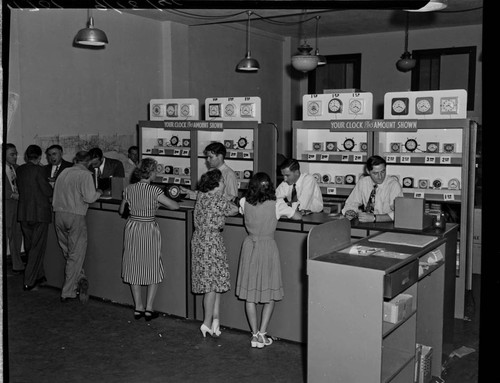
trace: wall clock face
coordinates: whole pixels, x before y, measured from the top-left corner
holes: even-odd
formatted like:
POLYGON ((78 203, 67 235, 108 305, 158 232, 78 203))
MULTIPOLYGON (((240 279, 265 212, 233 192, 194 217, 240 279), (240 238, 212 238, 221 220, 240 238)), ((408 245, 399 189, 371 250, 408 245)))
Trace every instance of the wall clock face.
POLYGON ((349 174, 345 176, 344 181, 345 184, 352 185, 355 183, 355 176, 351 174, 349 174))
POLYGON ((177 146, 177 145, 179 142, 179 138, 176 136, 172 136, 170 140, 171 145, 173 146, 177 146))
POLYGON ((325 183, 330 183, 331 181, 331 176, 328 174, 324 174, 322 177, 322 182, 325 183))
POLYGON ((407 115, 408 113, 408 98, 394 98, 391 105, 392 115, 407 115))
POLYGON ((173 172, 173 167, 169 165, 168 165, 164 167, 164 172, 167 174, 172 174, 173 172))
POLYGON ((458 114, 458 97, 442 97, 440 101, 440 110, 441 114, 458 114))
POLYGON ((239 148, 243 149, 247 146, 248 142, 246 138, 245 137, 241 137, 239 138, 237 143, 239 148))
POLYGON ((162 116, 162 105, 160 104, 154 104, 152 107, 152 112, 153 116, 158 117, 162 116))
POLYGON ((440 189, 442 186, 442 180, 438 178, 434 180, 433 179, 432 186, 435 189, 440 189))
POLYGON ((189 104, 183 104, 180 109, 181 113, 181 114, 183 117, 187 117, 191 116, 191 109, 189 104))
POLYGON ((417 141, 414 139, 408 139, 405 143, 405 147, 407 151, 412 152, 413 152, 417 149, 418 145, 417 141))
POLYGON ((357 99, 352 99, 349 103, 349 112, 352 114, 359 114, 363 112, 363 103, 361 100, 357 99))
POLYGON ((344 177, 342 176, 335 176, 335 183, 338 184, 344 184, 344 177))
POLYGON ((234 144, 232 140, 224 140, 224 144, 227 149, 232 149, 234 144))
POLYGON ((456 190, 460 189, 460 182, 457 178, 453 178, 449 180, 448 185, 448 189, 452 190, 456 190))
POLYGON ((178 108, 177 104, 167 104, 166 108, 166 112, 168 117, 177 117, 178 115, 177 108, 178 108))
POLYGON ((428 142, 426 147, 426 151, 430 153, 435 153, 439 152, 439 143, 435 142, 428 142))
POLYGON ((236 108, 234 104, 230 103, 229 103, 225 105, 225 115, 229 117, 231 117, 235 116, 236 108))
POLYGON ((328 106, 328 111, 331 113, 342 113, 343 104, 341 100, 337 98, 333 98, 333 99, 329 101, 328 106))
POLYGON ((190 169, 189 167, 185 167, 183 171, 184 175, 189 175, 190 173, 190 169))
POLYGON ((254 111, 253 104, 251 103, 242 103, 240 107, 240 113, 241 117, 254 117, 254 111))
POLYGON ((337 142, 326 142, 326 150, 329 151, 336 151, 337 149, 337 142))
POLYGON ((401 151, 401 144, 399 143, 391 143, 390 146, 391 152, 396 153, 401 151))
POLYGON ((351 151, 352 151, 355 145, 354 139, 348 138, 343 142, 343 146, 346 150, 351 151))
POLYGON ((183 139, 182 144, 183 147, 190 147, 190 139, 183 139))
POLYGON ((454 153, 455 151, 455 144, 453 143, 444 143, 443 146, 443 151, 446 153, 454 153))
POLYGON ((217 104, 219 103, 215 104, 209 104, 209 117, 220 117, 221 115, 221 104, 217 104))
POLYGON ((432 114, 433 112, 433 101, 432 97, 417 97, 416 99, 415 110, 417 115, 423 115, 432 114))
POLYGON ((368 149, 368 144, 365 142, 361 142, 360 145, 360 150, 363 151, 367 151, 368 149))
POLYGON ((316 116, 321 115, 321 103, 318 101, 309 101, 307 105, 307 111, 309 116, 316 116))
POLYGON ((411 188, 413 187, 414 179, 411 177, 404 177, 403 180, 403 187, 407 188, 411 188))
POLYGON ((250 170, 245 170, 243 174, 244 178, 246 179, 250 179, 252 176, 253 172, 250 170))
POLYGON ((418 187, 422 189, 427 189, 429 186, 429 180, 425 179, 420 179, 418 182, 418 187))

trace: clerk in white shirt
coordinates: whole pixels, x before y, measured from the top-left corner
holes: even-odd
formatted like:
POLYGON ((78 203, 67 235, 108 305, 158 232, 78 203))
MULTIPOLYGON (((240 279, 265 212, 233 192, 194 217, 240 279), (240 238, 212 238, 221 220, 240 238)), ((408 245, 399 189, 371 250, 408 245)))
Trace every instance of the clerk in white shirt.
POLYGON ((311 174, 301 172, 299 162, 295 159, 286 159, 280 166, 281 173, 285 180, 276 188, 276 197, 285 199, 291 207, 296 209, 304 214, 312 212, 314 213, 323 211, 323 201, 320 188, 315 178, 311 174), (293 194, 293 190, 294 186, 296 190, 296 202, 293 194))

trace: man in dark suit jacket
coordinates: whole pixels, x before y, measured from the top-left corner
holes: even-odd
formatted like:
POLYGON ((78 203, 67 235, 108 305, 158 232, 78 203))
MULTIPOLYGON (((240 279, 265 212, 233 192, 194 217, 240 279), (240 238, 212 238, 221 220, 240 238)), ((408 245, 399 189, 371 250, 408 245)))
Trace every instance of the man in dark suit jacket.
POLYGON ((12 262, 12 268, 13 272, 18 273, 24 271, 25 267, 21 257, 22 237, 21 227, 17 218, 17 214, 19 195, 17 187, 17 157, 18 153, 15 145, 11 143, 4 143, 3 148, 6 159, 4 177, 5 192, 4 195, 5 235, 8 241, 10 254, 12 262))
POLYGON ((47 178, 49 179, 49 183, 53 186, 57 177, 64 169, 73 165, 73 163, 68 161, 64 160, 62 156, 63 154, 63 149, 59 144, 55 144, 47 148, 45 152, 47 159, 48 165, 45 166, 45 170, 47 178))
POLYGON ((125 173, 123 164, 120 160, 104 157, 101 149, 96 147, 89 150, 89 154, 91 158, 90 165, 89 169, 94 173, 94 179, 98 179, 96 187, 105 190, 110 189, 111 185, 109 178, 112 177, 125 177, 125 173))
POLYGON ((45 170, 40 164, 42 156, 42 149, 37 145, 29 145, 25 154, 26 163, 18 167, 17 172, 17 185, 19 193, 18 212, 18 221, 20 222, 24 237, 25 251, 28 259, 25 271, 23 287, 25 291, 33 290, 37 285, 46 281, 44 269, 43 265, 47 242, 48 227, 52 220, 52 209, 50 200, 52 196, 53 191, 46 176, 45 170))

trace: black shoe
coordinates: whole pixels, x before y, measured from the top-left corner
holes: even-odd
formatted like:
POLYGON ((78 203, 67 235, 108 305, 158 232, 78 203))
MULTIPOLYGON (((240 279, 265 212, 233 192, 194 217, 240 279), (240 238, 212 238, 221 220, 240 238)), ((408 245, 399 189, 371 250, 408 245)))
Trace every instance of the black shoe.
POLYGON ((80 302, 84 304, 88 302, 89 298, 88 291, 89 284, 87 279, 86 278, 82 278, 78 281, 77 294, 78 292, 80 302))
POLYGON ((23 288, 24 291, 34 291, 38 290, 38 288, 36 284, 31 286, 28 285, 24 285, 23 288))
POLYGON ((61 297, 60 300, 62 303, 65 303, 73 301, 77 299, 77 297, 61 297))
POLYGON ((145 313, 145 319, 146 321, 150 321, 159 317, 159 313, 158 312, 154 312, 149 310, 146 310, 145 313))
POLYGON ((135 310, 134 313, 134 319, 137 320, 138 320, 145 316, 145 311, 143 311, 135 310))

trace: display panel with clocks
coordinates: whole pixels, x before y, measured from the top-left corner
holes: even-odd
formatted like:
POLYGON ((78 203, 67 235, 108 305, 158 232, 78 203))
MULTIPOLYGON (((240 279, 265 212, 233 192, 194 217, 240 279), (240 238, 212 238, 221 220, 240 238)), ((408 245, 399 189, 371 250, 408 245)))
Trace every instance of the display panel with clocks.
POLYGON ((162 121, 167 120, 199 120, 199 100, 192 98, 179 98, 175 99, 151 99, 149 103, 149 120, 158 120, 162 121))
POLYGON ((213 97, 205 99, 205 120, 245 121, 254 121, 261 122, 261 101, 260 97, 213 97))
POLYGON ((463 89, 454 89, 450 90, 422 91, 394 92, 389 92, 384 95, 384 119, 390 119, 396 118, 399 119, 464 119, 467 115, 467 92, 463 89))
POLYGON ((317 94, 303 95, 303 120, 322 120, 345 119, 371 119, 373 111, 373 96, 371 92, 359 92, 355 93, 339 93, 317 94))

